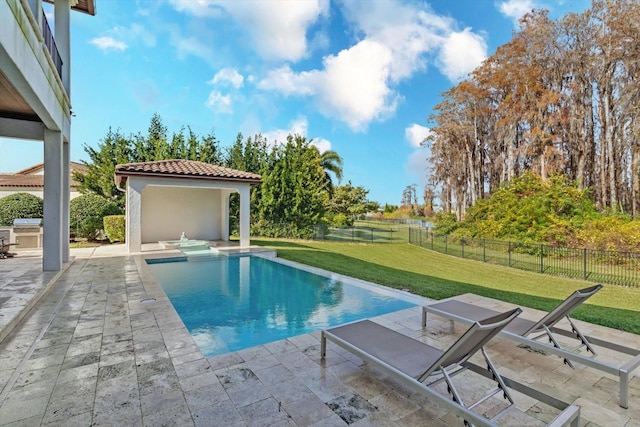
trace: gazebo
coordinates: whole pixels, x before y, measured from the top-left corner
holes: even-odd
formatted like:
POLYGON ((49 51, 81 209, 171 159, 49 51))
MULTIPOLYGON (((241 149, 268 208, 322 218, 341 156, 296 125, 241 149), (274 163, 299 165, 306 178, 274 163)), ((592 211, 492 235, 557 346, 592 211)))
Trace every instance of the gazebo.
POLYGON ((140 252, 143 243, 150 243, 179 239, 183 232, 191 239, 229 241, 229 198, 232 193, 240 193, 240 247, 250 246, 250 186, 262 183, 260 175, 196 161, 174 159, 157 161, 122 164, 116 165, 115 176, 116 186, 122 191, 126 192, 126 243, 128 252, 140 252))

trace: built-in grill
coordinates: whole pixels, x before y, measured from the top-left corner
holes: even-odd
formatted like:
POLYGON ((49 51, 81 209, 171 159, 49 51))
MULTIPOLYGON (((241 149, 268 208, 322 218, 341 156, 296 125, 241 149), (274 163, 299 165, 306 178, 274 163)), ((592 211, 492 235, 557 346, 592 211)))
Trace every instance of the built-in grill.
POLYGON ((13 231, 15 236, 17 247, 18 245, 21 249, 28 248, 40 248, 42 245, 42 231, 40 225, 43 219, 39 218, 19 218, 13 220, 13 231))

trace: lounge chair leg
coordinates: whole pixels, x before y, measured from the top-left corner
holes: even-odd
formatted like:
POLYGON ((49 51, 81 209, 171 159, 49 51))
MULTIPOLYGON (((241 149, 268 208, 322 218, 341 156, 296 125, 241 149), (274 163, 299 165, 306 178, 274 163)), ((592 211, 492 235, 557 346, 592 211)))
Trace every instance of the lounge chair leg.
POLYGON ((568 316, 566 316, 566 318, 569 322, 571 326, 572 330, 572 331, 581 342, 587 349, 590 352, 595 356, 596 354, 595 350, 593 349, 588 341, 585 336, 581 333, 568 316))
POLYGON ((462 399, 456 389, 452 382, 450 377, 444 368, 440 368, 441 371, 447 384, 447 390, 450 395, 451 395, 454 402, 466 407, 463 402, 462 399))
POLYGON ((628 409, 629 379, 629 373, 625 371, 620 371, 620 387, 619 400, 620 398, 619 405, 623 408, 628 409))
POLYGON ((488 368, 492 375, 494 380, 498 383, 498 386, 503 393, 504 398, 512 404, 515 403, 506 385, 501 377, 498 373, 490 358, 483 347, 481 350, 487 364, 488 368))
MULTIPOLYGON (((552 334, 552 333, 546 325, 543 325, 550 342, 558 349, 562 349, 562 348, 555 339, 552 334)), ((566 364, 573 369, 575 369, 575 367, 571 361, 566 358, 564 358, 564 363, 566 364)))

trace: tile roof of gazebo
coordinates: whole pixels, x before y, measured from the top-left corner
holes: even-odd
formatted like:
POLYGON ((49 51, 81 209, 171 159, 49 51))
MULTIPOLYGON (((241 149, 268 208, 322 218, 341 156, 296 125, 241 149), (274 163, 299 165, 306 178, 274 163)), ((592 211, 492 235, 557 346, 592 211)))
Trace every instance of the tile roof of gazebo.
POLYGON ((260 175, 197 161, 178 159, 172 159, 168 160, 122 164, 117 165, 115 169, 116 186, 123 191, 126 180, 129 176, 140 176, 155 177, 178 178, 198 179, 222 181, 246 182, 252 184, 258 184, 262 183, 260 175))

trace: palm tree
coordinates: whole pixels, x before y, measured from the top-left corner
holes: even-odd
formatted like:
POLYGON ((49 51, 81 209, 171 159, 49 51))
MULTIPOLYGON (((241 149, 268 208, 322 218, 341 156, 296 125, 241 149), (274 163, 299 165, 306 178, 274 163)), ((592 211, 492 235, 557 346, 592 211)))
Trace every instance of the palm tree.
POLYGON ((338 154, 338 153, 332 150, 326 150, 321 155, 321 164, 325 172, 325 186, 330 195, 332 194, 334 185, 332 179, 331 174, 335 175, 335 177, 339 183, 342 178, 342 168, 343 162, 342 158, 338 154))

